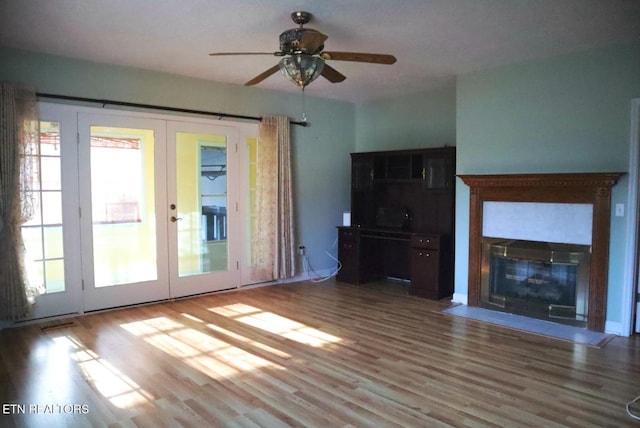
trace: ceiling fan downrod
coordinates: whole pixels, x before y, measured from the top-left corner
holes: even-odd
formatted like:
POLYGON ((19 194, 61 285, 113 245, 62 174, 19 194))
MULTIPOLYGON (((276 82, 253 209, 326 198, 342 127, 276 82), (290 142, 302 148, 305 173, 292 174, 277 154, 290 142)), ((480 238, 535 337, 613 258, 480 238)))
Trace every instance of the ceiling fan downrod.
POLYGON ((303 24, 304 25, 311 21, 312 15, 313 14, 303 11, 298 11, 291 13, 291 18, 293 22, 297 24, 302 28, 303 24))

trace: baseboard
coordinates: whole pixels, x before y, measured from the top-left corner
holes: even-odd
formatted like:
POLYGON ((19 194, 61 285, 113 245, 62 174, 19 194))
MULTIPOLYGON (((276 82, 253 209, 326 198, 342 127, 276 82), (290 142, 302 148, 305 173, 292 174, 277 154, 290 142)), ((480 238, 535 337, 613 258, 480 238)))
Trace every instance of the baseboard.
POLYGON ((13 322, 7 321, 0 321, 0 330, 1 330, 12 327, 14 324, 13 322))
POLYGON ((452 297, 452 302, 455 302, 460 303, 466 305, 468 304, 468 294, 454 293, 452 297))
POLYGON ((622 325, 623 324, 619 322, 607 321, 605 323, 605 333, 619 335, 617 336, 621 336, 623 331, 622 325))
POLYGON ((335 276, 336 270, 334 269, 321 269, 317 270, 314 270, 314 272, 304 272, 297 275, 291 278, 280 280, 279 283, 303 282, 307 281, 316 282, 331 278, 331 277, 335 276))

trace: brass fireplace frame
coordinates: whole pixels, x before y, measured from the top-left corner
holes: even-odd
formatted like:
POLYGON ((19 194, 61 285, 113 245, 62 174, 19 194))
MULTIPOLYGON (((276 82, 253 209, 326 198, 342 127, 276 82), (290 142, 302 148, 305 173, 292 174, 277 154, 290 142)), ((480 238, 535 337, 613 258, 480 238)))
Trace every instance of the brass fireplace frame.
POLYGON ((480 306, 537 318, 556 321, 560 323, 577 326, 586 326, 588 318, 588 298, 590 259, 591 248, 587 245, 569 244, 511 239, 482 237, 481 301, 480 306), (530 263, 541 263, 550 266, 554 264, 573 266, 576 270, 576 276, 574 300, 575 304, 567 305, 533 303, 528 297, 524 299, 491 293, 491 261, 493 257, 522 261, 530 263), (532 308, 536 308, 541 311, 535 314, 532 308))

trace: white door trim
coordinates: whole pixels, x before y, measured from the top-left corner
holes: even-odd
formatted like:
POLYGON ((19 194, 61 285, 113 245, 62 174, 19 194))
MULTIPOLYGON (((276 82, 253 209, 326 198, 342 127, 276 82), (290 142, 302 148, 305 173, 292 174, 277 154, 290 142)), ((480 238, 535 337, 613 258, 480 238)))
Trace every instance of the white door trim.
MULTIPOLYGON (((633 323, 633 317, 636 293, 639 289, 637 281, 638 275, 638 223, 639 219, 640 175, 639 169, 640 165, 640 98, 631 100, 630 129, 629 175, 629 183, 627 205, 627 237, 625 251, 624 273, 621 308, 621 336, 630 336, 634 330, 633 323)), ((635 332, 640 332, 640 320, 636 320, 635 332)))

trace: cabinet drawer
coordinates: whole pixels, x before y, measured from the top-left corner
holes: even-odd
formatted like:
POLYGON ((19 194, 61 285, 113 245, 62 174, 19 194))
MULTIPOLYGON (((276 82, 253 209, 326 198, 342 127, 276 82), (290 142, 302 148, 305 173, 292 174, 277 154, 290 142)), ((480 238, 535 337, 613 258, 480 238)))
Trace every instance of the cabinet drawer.
POLYGON ((356 240, 358 232, 351 229, 339 229, 339 240, 342 242, 352 242, 356 240))
POLYGON ((439 256, 439 252, 436 250, 413 248, 412 253, 416 259, 417 260, 424 260, 433 259, 437 260, 439 256))
POLYGON ((440 246, 439 237, 435 236, 426 236, 420 235, 422 236, 412 236, 411 241, 411 246, 414 248, 420 248, 438 250, 440 246))

